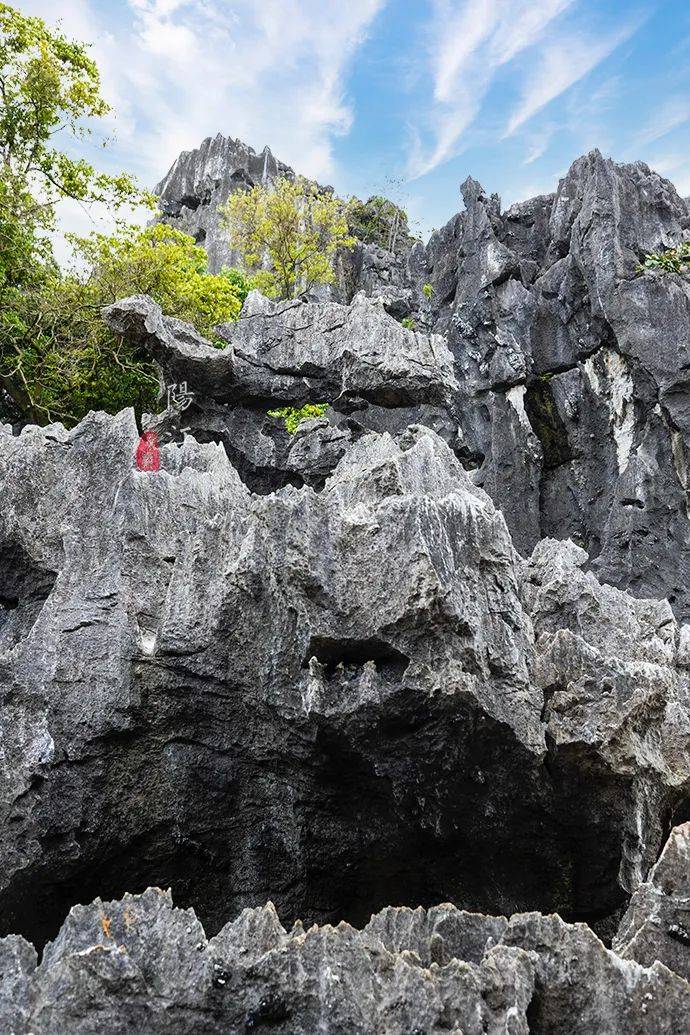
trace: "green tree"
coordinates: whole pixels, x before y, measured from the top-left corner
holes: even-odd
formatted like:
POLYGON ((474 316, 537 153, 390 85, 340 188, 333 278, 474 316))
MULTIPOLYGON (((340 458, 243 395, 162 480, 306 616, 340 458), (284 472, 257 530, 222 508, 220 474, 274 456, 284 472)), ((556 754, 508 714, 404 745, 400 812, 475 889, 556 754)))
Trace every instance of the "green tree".
POLYGON ((273 188, 259 186, 232 194, 223 211, 223 218, 228 229, 232 245, 240 251, 247 267, 252 272, 252 283, 270 297, 285 299, 294 298, 310 290, 314 285, 332 283, 334 278, 333 261, 338 249, 352 247, 355 242, 349 233, 344 204, 340 199, 304 180, 291 181, 281 178, 273 188))
POLYGON ((83 138, 90 133, 89 120, 106 115, 110 108, 100 95, 99 72, 82 44, 69 41, 61 32, 51 32, 40 18, 28 17, 0 2, 0 382, 4 403, 10 402, 10 414, 37 420, 39 416, 26 375, 34 360, 37 293, 52 291, 58 274, 47 233, 55 228, 57 202, 67 197, 86 205, 102 201, 114 209, 152 200, 127 174, 112 176, 98 172, 86 159, 71 159, 56 145, 56 139, 83 138))
POLYGON ((83 44, 70 41, 58 31, 51 31, 40 18, 25 16, 10 6, 0 3, 0 202, 5 233, 12 240, 10 224, 20 220, 30 229, 54 227, 56 203, 66 197, 87 204, 103 202, 114 208, 153 201, 149 194, 138 189, 132 177, 126 174, 110 175, 97 171, 87 160, 70 158, 56 144, 56 139, 74 138, 82 139, 91 135, 90 120, 109 114, 110 107, 100 94, 100 80, 98 70, 83 44))
POLYGON ((116 235, 93 234, 85 238, 70 236, 78 261, 89 269, 88 284, 96 290, 99 306, 105 305, 132 294, 148 294, 157 301, 165 313, 192 323, 199 332, 210 338, 214 337, 214 328, 219 324, 237 319, 249 288, 248 278, 240 271, 226 269, 216 276, 207 272, 207 254, 190 235, 160 223, 143 229, 123 224, 116 235))
POLYGON ((71 237, 77 263, 74 273, 46 275, 35 289, 24 291, 14 313, 22 315, 13 328, 6 327, 6 348, 1 349, 0 368, 15 403, 14 418, 40 423, 59 420, 69 426, 79 421, 91 408, 114 412, 132 404, 138 412, 154 409, 159 386, 156 371, 147 354, 141 353, 107 328, 100 315, 103 306, 134 293, 147 293, 160 304, 165 313, 191 322, 203 334, 212 338, 215 325, 236 319, 249 286, 244 277, 235 270, 213 275, 206 273, 207 254, 182 232, 161 224, 144 229, 122 225, 115 235, 93 234, 85 238, 71 237))
POLYGON ((57 205, 67 197, 85 205, 102 202, 112 211, 140 203, 153 205, 152 195, 139 190, 130 175, 104 175, 83 159, 71 159, 57 144, 90 135, 92 121, 110 110, 101 96, 98 71, 84 45, 70 41, 41 21, 0 3, 0 403, 2 420, 42 423, 58 420, 74 425, 91 408, 114 412, 130 404, 140 410, 154 406, 159 383, 152 363, 108 331, 100 317, 100 307, 132 293, 150 293, 167 313, 190 321, 207 336, 215 324, 236 318, 249 285, 237 270, 211 277, 206 271, 206 254, 189 236, 164 226, 142 229, 121 224, 115 234, 72 239, 77 264, 73 273, 63 275, 54 262, 48 232, 55 230, 57 205))

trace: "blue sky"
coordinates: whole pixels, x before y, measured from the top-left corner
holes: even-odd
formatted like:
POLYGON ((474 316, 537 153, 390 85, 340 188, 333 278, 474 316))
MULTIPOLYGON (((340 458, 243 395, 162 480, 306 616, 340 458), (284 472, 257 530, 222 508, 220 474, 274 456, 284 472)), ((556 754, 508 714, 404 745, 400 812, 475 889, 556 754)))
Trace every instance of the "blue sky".
MULTIPOLYGON (((553 189, 574 158, 595 146, 622 162, 642 158, 690 195, 690 1, 682 0, 296 0, 63 0, 59 12, 65 32, 91 43, 102 73, 105 93, 116 111, 102 128, 113 143, 104 151, 96 141, 92 154, 102 167, 133 171, 150 187, 163 175, 181 149, 192 149, 206 136, 220 132, 243 139, 259 151, 265 144, 297 170, 334 186, 342 195, 384 192, 405 203, 422 235, 443 224, 460 206, 458 186, 470 173, 506 204, 553 189)), ((55 0, 19 0, 17 7, 55 22, 55 0)), ((63 212, 63 225, 81 232, 90 228, 93 214, 72 208, 63 212)))

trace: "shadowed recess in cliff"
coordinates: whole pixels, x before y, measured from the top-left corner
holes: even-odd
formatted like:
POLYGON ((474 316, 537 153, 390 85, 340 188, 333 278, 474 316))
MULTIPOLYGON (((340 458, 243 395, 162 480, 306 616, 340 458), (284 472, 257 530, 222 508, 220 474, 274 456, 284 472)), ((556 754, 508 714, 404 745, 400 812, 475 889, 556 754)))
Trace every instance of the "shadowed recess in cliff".
POLYGON ((31 557, 19 543, 8 542, 0 548, 0 652, 9 650, 30 632, 55 584, 57 573, 46 569, 31 557))

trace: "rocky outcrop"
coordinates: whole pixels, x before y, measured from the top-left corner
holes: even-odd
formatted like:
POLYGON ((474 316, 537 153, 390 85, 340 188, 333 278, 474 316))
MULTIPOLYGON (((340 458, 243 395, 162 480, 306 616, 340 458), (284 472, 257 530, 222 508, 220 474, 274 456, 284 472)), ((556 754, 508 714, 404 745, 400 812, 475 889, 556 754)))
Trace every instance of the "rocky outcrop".
MULTIPOLYGON (((504 513, 517 547, 528 555, 542 536, 571 537, 587 550, 593 570, 605 581, 644 597, 668 596, 678 616, 690 617, 690 531, 688 492, 690 290, 684 275, 637 271, 642 255, 682 241, 690 224, 687 204, 668 182, 641 163, 619 165, 594 152, 576 161, 554 193, 501 210, 499 197, 488 197, 474 179, 463 184, 465 210, 432 237, 426 249, 414 244, 406 255, 396 256, 367 245, 341 260, 334 298, 347 304, 358 290, 380 300, 396 318, 411 317, 416 327, 444 335, 453 354, 458 389, 451 404, 416 418, 438 430, 504 513), (431 300, 421 290, 427 282, 434 288, 431 300)), ((369 399, 356 417, 366 429, 401 430, 401 413, 380 412, 369 399)))
POLYGON ((209 256, 209 271, 217 273, 225 266, 231 267, 241 265, 241 256, 233 251, 220 217, 220 210, 234 191, 272 183, 281 178, 294 179, 294 170, 275 158, 267 146, 258 155, 250 146, 219 134, 213 138, 206 138, 198 149, 182 152, 166 175, 153 189, 159 197, 160 217, 162 221, 193 236, 198 243, 204 246, 209 256))
POLYGON ((0 1008, 3 1030, 23 1035, 30 1031, 76 1035, 99 1031, 160 1033, 186 1035, 257 1031, 310 1035, 317 1031, 367 1035, 461 1031, 470 1035, 550 1035, 554 1032, 584 1035, 675 1035, 684 1029, 690 998, 690 984, 658 963, 647 967, 615 957, 587 927, 532 913, 494 918, 463 912, 448 904, 424 910, 387 907, 359 931, 344 923, 305 930, 299 921, 287 932, 272 906, 246 910, 209 940, 193 911, 174 909, 170 895, 151 888, 145 894, 73 908, 55 941, 47 946, 39 966, 33 948, 20 937, 0 940, 3 967, 0 1008))
POLYGON ((673 831, 660 858, 644 883, 640 885, 632 898, 614 941, 614 947, 621 957, 636 960, 645 965, 658 960, 690 982, 690 823, 685 823, 673 831))
POLYGON ((686 203, 643 165, 617 166, 594 154, 577 162, 556 193, 504 212, 473 180, 464 185, 466 209, 405 262, 406 278, 352 300, 273 303, 252 292, 237 323, 218 330, 225 347, 217 348, 143 296, 121 300, 104 313, 110 327, 156 360, 163 387, 184 384, 185 406, 146 417, 160 435, 159 469, 137 468, 139 431, 132 412, 91 414, 75 428, 0 428, 0 1026, 15 1033, 281 1031, 674 1033, 681 1031, 688 1011, 687 824, 668 831, 690 815, 690 635, 678 619, 687 609, 688 524, 684 478, 687 284, 682 276, 637 273, 639 255, 686 232, 686 203), (329 409, 290 435, 272 408, 325 402, 329 409), (415 332, 393 319, 397 307, 417 314, 415 332))
MULTIPOLYGON (((526 567, 514 551, 503 518, 436 434, 416 425, 399 437, 370 433, 349 444, 321 491, 290 485, 262 496, 249 493, 221 445, 185 440, 161 446, 161 470, 153 474, 133 469, 138 435, 131 411, 114 418, 94 414, 74 430, 29 428, 1 439, 2 541, 16 596, 4 592, 0 678, 5 692, 0 899, 3 930, 41 940, 53 934, 75 896, 116 895, 150 882, 167 884, 215 930, 228 915, 272 897, 285 919, 362 922, 389 901, 428 905, 447 899, 484 911, 536 908, 607 926, 656 859, 668 821, 688 791, 688 672, 678 664, 678 629, 668 605, 635 600, 579 571, 585 555, 572 545, 542 543, 526 567)), ((305 434, 326 431, 318 421, 305 434)))
POLYGON ((151 352, 167 381, 185 381, 199 397, 228 403, 265 402, 300 406, 307 402, 339 401, 341 408, 352 405, 352 400, 369 400, 376 405, 394 407, 447 400, 456 388, 452 356, 442 336, 414 333, 388 317, 382 305, 359 294, 349 307, 331 303, 306 303, 300 300, 274 303, 254 291, 247 297, 239 322, 219 328, 219 335, 228 342, 229 348, 219 350, 199 336, 190 326, 162 315, 159 307, 144 295, 120 301, 103 311, 109 327, 151 352))
POLYGON ((168 435, 167 414, 155 419, 167 436, 181 440, 181 424, 200 442, 221 442, 235 467, 252 491, 266 493, 289 483, 320 488, 350 442, 367 431, 358 420, 349 421, 348 413, 370 404, 379 412, 392 415, 390 430, 403 431, 416 415, 435 412, 452 398, 457 388, 452 357, 443 337, 408 330, 387 315, 382 302, 359 294, 349 308, 336 303, 273 303, 254 292, 250 293, 238 323, 218 329, 229 345, 219 351, 189 326, 162 315, 152 300, 139 296, 116 303, 105 311, 105 319, 117 334, 126 334, 137 346, 148 350, 159 365, 163 384, 185 382, 195 395, 174 435, 168 435), (301 405, 307 402, 332 402, 327 426, 301 427, 295 440, 267 413, 272 406, 301 405))
POLYGON ((575 162, 555 194, 517 205, 502 214, 497 197, 487 198, 475 180, 464 184, 465 211, 431 239, 428 248, 429 277, 439 306, 435 331, 445 331, 456 359, 463 403, 458 406, 465 452, 478 469, 477 479, 502 509, 519 549, 529 552, 541 536, 571 537, 588 551, 593 569, 604 580, 641 596, 668 596, 678 615, 689 614, 690 531, 686 474, 690 289, 684 276, 637 272, 643 254, 678 243, 686 233, 689 209, 670 184, 641 163, 620 166, 594 152, 575 162))

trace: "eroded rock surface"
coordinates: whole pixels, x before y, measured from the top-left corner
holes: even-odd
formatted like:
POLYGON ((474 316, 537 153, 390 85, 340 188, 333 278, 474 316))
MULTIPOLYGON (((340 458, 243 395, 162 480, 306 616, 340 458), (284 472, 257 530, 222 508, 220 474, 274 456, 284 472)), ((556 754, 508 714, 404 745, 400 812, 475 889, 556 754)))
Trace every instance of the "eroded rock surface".
POLYGON ((225 349, 215 348, 185 323, 162 315, 160 308, 147 296, 134 296, 106 308, 103 315, 111 328, 149 350, 167 380, 186 382, 201 398, 233 403, 262 402, 300 406, 306 402, 339 400, 341 408, 353 399, 368 400, 379 405, 392 407, 445 401, 456 388, 451 354, 442 336, 416 333, 401 326, 386 313, 383 306, 360 293, 349 307, 333 303, 306 303, 300 300, 273 303, 255 291, 249 294, 238 322, 218 328, 229 344, 225 349))
MULTIPOLYGON (((426 248, 414 243, 406 255, 396 256, 360 248, 343 264, 333 296, 346 303, 359 291, 380 300, 395 317, 411 316, 418 330, 443 335, 453 356, 457 390, 412 417, 440 433, 503 512, 517 548, 527 556, 542 537, 571 538, 588 552, 591 566, 604 581, 649 598, 668 597, 678 617, 690 617, 690 539, 688 463, 690 424, 690 288, 687 276, 637 270, 643 255, 678 243, 688 235, 689 207, 670 183, 641 163, 617 164, 594 151, 575 162, 555 192, 501 210, 500 199, 469 178, 462 188, 465 209, 432 237, 426 248)), ((364 396, 355 414, 363 428, 401 430, 411 421, 396 403, 364 396)))
POLYGON ((674 829, 659 860, 651 871, 647 879, 635 892, 614 940, 614 948, 623 958, 634 959, 644 964, 658 960, 690 981, 690 822, 674 829))
MULTIPOLYGON (((273 303, 252 292, 220 350, 142 296, 119 301, 104 314, 112 328, 151 352, 164 385, 187 383, 191 406, 148 417, 161 434, 160 471, 137 470, 138 429, 132 413, 89 415, 77 428, 0 428, 0 935, 0 1027, 17 1033, 122 1031, 533 1032, 681 1032, 688 1011, 687 824, 677 827, 659 860, 668 831, 690 815, 690 626, 678 625, 688 607, 687 427, 688 281, 635 270, 643 252, 680 240, 688 227, 686 202, 644 165, 618 166, 595 153, 577 161, 556 192, 506 211, 472 179, 464 185, 465 209, 423 248, 416 244, 385 277, 386 257, 352 300, 273 303), (330 406, 291 435, 269 410, 309 402, 330 406), (417 331, 396 321, 413 312, 417 331)), ((224 160, 220 143, 204 159, 187 156, 175 175, 194 186, 224 160)))
POLYGON ((543 536, 572 537, 586 549, 600 578, 643 597, 668 597, 679 616, 690 614, 690 534, 687 472, 690 347, 690 289, 687 277, 637 271, 644 254, 676 244, 688 234, 688 207, 670 183, 641 163, 619 165, 594 152, 576 161, 555 193, 501 210, 497 196, 488 197, 474 180, 462 185, 465 210, 431 238, 427 250, 428 279, 433 286, 438 315, 433 330, 446 333, 456 360, 461 403, 456 405, 462 440, 460 455, 477 468, 477 479, 501 508, 519 549, 527 554, 543 536))
POLYGON ((0 958, 5 964, 0 982, 0 1017, 6 1031, 24 1035, 29 1031, 51 1033, 141 1032, 185 1035, 261 1031, 306 1035, 319 1031, 361 1035, 462 1032, 466 1035, 592 1035, 675 1035, 684 1030, 690 998, 690 984, 658 963, 647 967, 615 957, 585 925, 569 926, 557 917, 531 913, 495 918, 463 912, 450 905, 414 910, 390 907, 373 917, 361 932, 348 925, 284 929, 273 906, 245 910, 209 941, 193 910, 174 909, 169 894, 150 888, 145 894, 73 908, 55 941, 48 945, 38 968, 32 947, 18 937, 0 940, 0 958))
POLYGON ((411 904, 455 900, 472 909, 508 912, 533 907, 596 923, 616 913, 656 859, 669 819, 688 791, 688 670, 677 662, 679 631, 668 605, 637 601, 579 571, 585 555, 573 545, 543 542, 527 566, 515 552, 503 518, 436 434, 414 425, 398 438, 371 433, 350 444, 320 491, 291 485, 261 497, 248 491, 219 443, 163 445, 161 470, 153 474, 134 469, 138 435, 131 411, 114 418, 94 414, 74 430, 26 428, 18 438, 6 431, 0 443, 3 543, 8 556, 24 559, 26 590, 5 613, 14 645, 0 656, 0 674, 5 698, 0 906, 4 930, 40 940, 52 934, 76 896, 114 894, 158 880, 195 908, 213 931, 231 913, 273 897, 285 918, 363 922, 391 899, 411 904), (34 584, 53 586, 37 610, 34 584))

